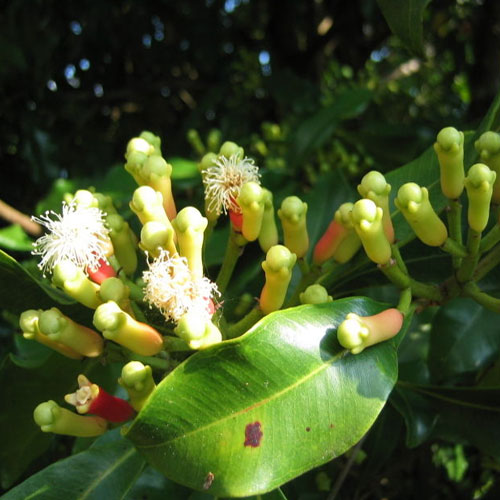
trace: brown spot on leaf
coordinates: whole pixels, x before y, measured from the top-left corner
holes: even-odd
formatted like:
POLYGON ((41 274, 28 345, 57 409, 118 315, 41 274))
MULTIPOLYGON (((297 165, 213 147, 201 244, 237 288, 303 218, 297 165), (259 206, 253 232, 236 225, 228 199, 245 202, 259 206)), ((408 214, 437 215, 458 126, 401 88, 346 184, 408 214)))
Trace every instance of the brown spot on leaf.
POLYGON ((310 432, 311 428, 310 427, 306 427, 306 431, 309 432, 310 432))
POLYGON ((332 429, 335 427, 334 424, 330 424, 329 428, 330 427, 332 429))
POLYGON ((214 475, 212 472, 209 472, 205 478, 202 488, 205 490, 208 490, 211 486, 215 476, 214 475))
POLYGON ((245 429, 245 437, 244 446, 258 447, 262 438, 263 434, 261 430, 261 426, 260 422, 256 421, 256 422, 248 424, 245 429))

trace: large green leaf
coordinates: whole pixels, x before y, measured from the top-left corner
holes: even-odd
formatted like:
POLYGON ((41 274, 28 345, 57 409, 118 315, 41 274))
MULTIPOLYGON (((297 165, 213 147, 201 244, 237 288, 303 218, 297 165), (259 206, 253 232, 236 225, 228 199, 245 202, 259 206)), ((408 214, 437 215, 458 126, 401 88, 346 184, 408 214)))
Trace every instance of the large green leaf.
POLYGON ((473 372, 484 367, 498 357, 500 350, 500 327, 498 321, 498 314, 488 310, 469 299, 455 299, 439 309, 433 321, 428 359, 431 373, 436 380, 441 380, 468 372, 473 372))
POLYGON ((219 496, 246 496, 269 491, 298 475, 343 453, 358 441, 371 425, 383 407, 397 377, 396 343, 386 342, 368 349, 356 356, 347 353, 336 341, 336 328, 350 311, 366 316, 379 312, 387 306, 365 298, 350 298, 316 306, 302 306, 271 314, 263 319, 244 336, 215 346, 192 356, 164 379, 128 430, 127 435, 152 465, 177 482, 219 496))
POLYGON ((124 498, 144 467, 144 462, 142 458, 128 441, 119 437, 109 442, 107 438, 102 444, 99 440, 87 450, 53 464, 28 479, 7 493, 2 499, 6 500, 67 500, 92 500, 111 499, 116 500, 124 498))
POLYGON ((423 15, 426 7, 430 0, 377 0, 380 8, 392 32, 402 40, 409 50, 419 55, 423 55, 423 15))
POLYGON ((20 226, 16 224, 14 224, 1 229, 0 230, 0 247, 5 248, 12 251, 31 251, 33 247, 32 245, 32 241, 20 226))

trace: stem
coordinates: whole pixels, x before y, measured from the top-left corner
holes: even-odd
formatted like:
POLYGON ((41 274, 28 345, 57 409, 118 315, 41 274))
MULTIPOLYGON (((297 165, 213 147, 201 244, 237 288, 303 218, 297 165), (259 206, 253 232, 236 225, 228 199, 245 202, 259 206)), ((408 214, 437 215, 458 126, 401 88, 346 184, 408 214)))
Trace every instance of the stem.
POLYGON ((438 287, 433 285, 422 283, 413 279, 410 279, 410 284, 412 292, 415 296, 428 299, 436 302, 440 302, 443 300, 443 296, 438 287))
POLYGON ((410 277, 398 265, 396 261, 391 259, 387 264, 377 266, 380 267, 379 268, 392 283, 399 288, 402 289, 408 288, 410 285, 410 277))
POLYGON ((469 228, 467 245, 468 251, 468 256, 463 260, 461 265, 457 273, 457 278, 459 282, 465 282, 470 280, 476 267, 479 256, 479 251, 481 239, 481 233, 469 228))
POLYGON ((30 217, 4 202, 5 201, 0 200, 0 218, 2 218, 13 224, 17 224, 22 227, 25 232, 32 236, 40 236, 43 231, 42 226, 30 219, 30 217))
POLYGON ((130 298, 137 302, 144 302, 144 296, 143 289, 138 285, 131 280, 126 277, 124 272, 120 272, 118 276, 130 289, 130 298))
POLYGON ((474 283, 467 283, 463 289, 465 296, 468 296, 487 309, 496 312, 500 312, 500 299, 492 296, 486 293, 481 291, 479 287, 474 283))
POLYGON ((474 281, 478 281, 481 279, 499 264, 500 264, 500 245, 497 245, 493 250, 480 261, 477 266, 472 278, 474 281))
POLYGON ((240 246, 237 242, 237 235, 232 228, 229 236, 226 249, 225 257, 216 280, 216 282, 218 289, 221 294, 225 291, 233 273, 236 263, 242 252, 243 246, 240 246))
MULTIPOLYGON (((447 213, 448 224, 449 232, 451 239, 455 241, 459 244, 462 244, 461 214, 462 206, 459 200, 455 200, 449 199, 449 209, 447 213)), ((461 264, 461 258, 455 255, 452 256, 453 265, 454 269, 458 269, 461 264)))
POLYGON ((164 336, 163 341, 166 352, 175 352, 194 351, 187 344, 185 341, 178 337, 172 336, 164 336))
POLYGON ((500 225, 497 224, 482 238, 479 251, 482 253, 486 252, 493 248, 500 240, 500 225))
POLYGON ((467 251, 465 247, 449 237, 448 237, 440 248, 444 251, 456 257, 463 258, 468 255, 467 251))
POLYGON ((367 432, 353 448, 352 452, 346 464, 337 478, 326 500, 335 500, 340 490, 342 485, 346 478, 365 440, 368 433, 367 432))
POLYGON ((408 270, 406 265, 402 257, 398 247, 397 244, 391 244, 391 251, 393 259, 395 260, 399 267, 404 273, 408 274, 408 270))
POLYGON ((250 329, 255 323, 261 319, 264 315, 262 311, 259 306, 255 306, 249 313, 236 323, 230 326, 227 332, 227 338, 229 339, 238 337, 250 329))
POLYGON ((404 289, 403 289, 400 294, 399 302, 397 308, 402 314, 406 316, 408 313, 411 305, 412 299, 412 295, 411 288, 409 287, 404 289))

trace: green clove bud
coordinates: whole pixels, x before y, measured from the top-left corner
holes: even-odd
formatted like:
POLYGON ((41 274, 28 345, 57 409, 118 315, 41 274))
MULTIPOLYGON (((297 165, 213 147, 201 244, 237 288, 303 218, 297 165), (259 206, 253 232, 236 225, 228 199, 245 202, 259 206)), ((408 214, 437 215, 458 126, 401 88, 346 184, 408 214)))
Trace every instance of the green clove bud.
POLYGON ((264 211, 261 228, 258 239, 259 240, 259 244, 262 250, 267 253, 270 248, 278 243, 278 232, 274 212, 273 197, 272 192, 264 188, 263 187, 264 199, 264 211))
POLYGON ((181 210, 177 216, 171 223, 176 232, 180 255, 187 259, 189 269, 191 270, 192 274, 195 279, 202 278, 204 273, 203 268, 202 253, 204 236, 204 232, 208 224, 208 220, 204 217, 201 214, 196 208, 189 206, 181 210))
POLYGON ((138 262, 136 248, 135 236, 132 231, 128 223, 118 214, 111 214, 106 217, 106 224, 109 229, 109 235, 113 245, 114 254, 120 265, 126 274, 129 275, 133 274, 137 268, 138 262))
POLYGON ((479 139, 475 143, 475 148, 479 155, 481 162, 485 164, 496 173, 496 180, 494 184, 492 198, 494 203, 500 203, 500 133, 489 131, 482 134, 479 139))
POLYGON ((137 216, 143 225, 150 221, 154 221, 159 222, 170 227, 170 222, 163 207, 163 197, 159 192, 148 186, 141 186, 134 191, 134 192, 130 207, 137 216))
POLYGON ((179 337, 185 341, 191 349, 203 349, 222 341, 222 336, 218 328, 214 325, 210 319, 195 312, 186 312, 180 319, 174 331, 179 337))
POLYGON ((437 155, 440 168, 440 175, 441 189, 444 195, 450 199, 458 199, 462 193, 464 188, 464 166, 463 162, 464 150, 464 134, 452 127, 445 127, 437 134, 437 140, 434 144, 434 149, 437 155))
POLYGON ((107 429, 107 421, 101 417, 95 416, 85 416, 76 414, 62 407, 60 407, 55 401, 50 400, 40 404, 35 408, 33 416, 36 424, 40 427, 43 432, 47 432, 78 437, 95 437, 103 434, 107 429))
POLYGON ((104 342, 101 336, 91 329, 77 323, 66 316, 58 309, 54 307, 50 309, 42 312, 39 317, 38 324, 41 333, 53 341, 64 345, 82 356, 91 357, 96 357, 102 354, 104 342))
POLYGON ((364 248, 367 255, 373 262, 382 265, 386 264, 391 258, 391 247, 384 230, 382 221, 383 219, 383 210, 375 204, 372 200, 363 199, 357 201, 354 205, 351 214, 351 220, 364 248))
POLYGON ((439 246, 443 245, 448 236, 447 228, 435 212, 431 205, 427 188, 418 186, 416 183, 407 183, 400 187, 395 203, 397 207, 401 212, 420 240, 427 245, 432 246, 439 246))
POLYGON ((322 285, 318 284, 315 284, 308 286, 304 292, 300 293, 300 300, 301 304, 321 304, 331 302, 333 301, 332 297, 328 293, 326 289, 322 285))
POLYGON ((265 273, 266 280, 260 296, 260 308, 264 314, 268 314, 281 308, 284 302, 289 284, 292 276, 292 271, 298 257, 286 247, 282 245, 275 245, 269 249, 266 255, 266 260, 262 263, 262 267, 265 273))
POLYGON ((264 212, 265 196, 263 189, 260 185, 255 182, 249 182, 242 185, 237 201, 242 213, 242 222, 241 231, 246 240, 251 241, 255 241, 258 237, 261 230, 264 212))
POLYGON ((493 188, 497 174, 484 164, 478 163, 471 167, 465 180, 465 185, 469 202, 468 211, 468 222, 470 227, 475 231, 479 233, 485 229, 488 223, 490 211, 490 204, 493 193, 493 188))
POLYGON ((307 203, 303 202, 297 196, 289 196, 283 200, 281 207, 278 211, 278 215, 281 220, 284 236, 284 244, 290 251, 296 254, 297 258, 303 258, 306 254, 309 247, 309 238, 307 228, 307 222, 306 218, 307 210, 307 203))
POLYGON ((160 253, 161 249, 167 250, 171 256, 177 255, 177 249, 174 242, 175 231, 171 224, 168 226, 162 223, 154 221, 149 222, 145 223, 141 231, 141 240, 138 246, 144 251, 146 251, 154 257, 158 257, 160 253))
POLYGON ((350 350, 352 354, 357 354, 363 351, 365 348, 394 337, 400 330, 402 326, 404 318, 403 314, 398 309, 392 308, 375 315, 364 317, 358 315, 354 313, 347 314, 346 318, 339 326, 337 330, 337 335, 339 343, 345 348, 350 350))
POLYGON ((362 179, 357 188, 360 195, 364 198, 372 200, 379 207, 383 209, 383 227, 388 240, 392 244, 394 241, 394 230, 391 218, 389 203, 389 194, 391 190, 391 185, 387 183, 385 177, 379 171, 369 171, 362 179))
POLYGON ((93 321, 96 328, 101 331, 104 337, 117 343, 125 347, 135 353, 145 356, 153 356, 162 350, 163 344, 162 336, 153 328, 147 324, 137 321, 124 311, 114 301, 108 301, 97 308, 94 314, 93 321))
POLYGON ((122 368, 121 376, 118 380, 118 382, 128 393, 132 407, 137 411, 141 410, 145 403, 156 387, 152 374, 152 370, 150 366, 137 361, 131 361, 122 368))
POLYGON ((171 182, 172 166, 165 161, 161 156, 150 156, 144 163, 141 171, 141 175, 145 182, 144 183, 152 188, 156 191, 161 193, 163 201, 163 207, 169 219, 175 218, 176 214, 176 206, 173 198, 171 182))

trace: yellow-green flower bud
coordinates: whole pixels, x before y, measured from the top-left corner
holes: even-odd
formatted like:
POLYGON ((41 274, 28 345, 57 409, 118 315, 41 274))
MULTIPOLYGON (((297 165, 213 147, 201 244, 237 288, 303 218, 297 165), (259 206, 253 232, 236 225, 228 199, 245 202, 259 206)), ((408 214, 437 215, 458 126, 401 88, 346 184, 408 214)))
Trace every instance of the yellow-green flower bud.
POLYGON ((134 137, 128 142, 125 155, 126 160, 125 169, 128 172, 133 176, 136 182, 140 185, 144 183, 141 174, 142 166, 150 155, 154 153, 155 148, 149 142, 142 138, 138 137, 134 137))
POLYGON ((93 195, 98 204, 98 208, 108 216, 112 214, 117 214, 117 211, 113 203, 111 196, 102 194, 102 193, 97 192, 92 194, 93 195))
POLYGON ((149 186, 141 186, 134 191, 134 192, 130 207, 137 216, 143 225, 150 221, 160 222, 167 226, 170 226, 170 222, 163 207, 163 198, 161 194, 149 186))
POLYGON ((322 285, 318 284, 313 284, 306 288, 304 292, 300 293, 300 300, 301 304, 321 304, 325 303, 332 302, 332 298, 327 291, 322 285))
POLYGON ((202 349, 222 341, 222 336, 218 328, 206 316, 200 315, 195 312, 186 312, 180 319, 174 331, 181 339, 185 340, 188 345, 191 349, 202 349))
POLYGON ((198 165, 198 170, 199 168, 200 173, 202 173, 208 168, 215 164, 216 159, 217 161, 218 155, 212 152, 209 152, 202 157, 198 165))
POLYGON ((134 314, 132 310, 129 297, 130 295, 130 288, 118 278, 114 277, 106 278, 101 284, 99 294, 99 295, 103 303, 109 301, 113 301, 117 303, 121 309, 125 311, 134 317, 134 314))
POLYGON ((265 273, 266 280, 260 296, 260 308, 265 315, 281 308, 284 302, 289 284, 292 276, 292 271, 298 257, 286 247, 282 245, 275 245, 269 249, 266 255, 266 260, 262 263, 262 267, 265 273))
POLYGON ((500 133, 489 131, 482 134, 479 139, 475 143, 475 148, 479 154, 481 162, 485 164, 496 173, 496 180, 493 189, 493 194, 492 198, 494 203, 500 203, 500 133))
POLYGON ((206 139, 208 150, 212 152, 216 152, 220 147, 221 143, 222 135, 221 131, 218 129, 211 129, 208 134, 207 137, 207 141, 206 139))
POLYGON ((158 136, 149 131, 142 131, 139 137, 140 138, 146 140, 154 149, 153 151, 148 154, 152 155, 161 155, 161 138, 158 136))
POLYGON ((107 429, 107 421, 101 417, 95 416, 87 416, 79 415, 61 407, 55 401, 50 400, 40 404, 35 408, 33 416, 36 424, 40 427, 43 432, 47 432, 78 437, 96 437, 102 435, 107 429))
POLYGON ((154 257, 158 257, 162 248, 168 251, 170 255, 177 255, 177 250, 174 241, 174 236, 175 232, 173 227, 170 225, 168 226, 162 223, 154 221, 145 223, 141 231, 141 240, 138 246, 144 251, 146 251, 154 257))
POLYGON ((149 365, 145 365, 138 361, 131 361, 122 368, 121 376, 118 380, 118 382, 128 393, 132 407, 137 411, 141 410, 145 403, 156 387, 152 374, 152 370, 149 365))
POLYGON ((79 302, 87 307, 94 309, 101 303, 98 294, 99 286, 87 278, 82 270, 69 260, 63 260, 54 266, 52 280, 55 285, 63 289, 66 293, 79 302))
POLYGON ((397 207, 401 212, 420 240, 427 245, 432 246, 441 246, 446 240, 448 236, 447 228, 435 212, 431 205, 427 188, 418 186, 416 183, 409 182, 400 187, 395 203, 397 207))
POLYGON ((38 324, 40 315, 42 314, 43 310, 26 310, 20 316, 19 325, 23 333, 23 337, 27 339, 34 340, 50 348, 71 359, 82 359, 83 355, 75 351, 62 343, 54 341, 46 335, 41 332, 38 324))
POLYGON ((242 213, 242 222, 241 231, 246 240, 251 241, 255 241, 258 237, 261 230, 264 212, 265 196, 264 192, 260 185, 255 182, 248 182, 242 186, 237 201, 242 213))
POLYGON ((88 190, 81 189, 76 191, 72 198, 72 202, 81 207, 88 208, 100 208, 97 200, 92 192, 88 190))
POLYGON ((264 211, 260 233, 258 238, 261 249, 266 253, 273 246, 278 244, 278 232, 275 218, 272 192, 264 188, 263 187, 264 197, 264 211))
POLYGON ((219 155, 226 156, 224 157, 229 158, 234 155, 237 155, 240 159, 244 157, 244 149, 236 144, 236 143, 229 141, 225 141, 222 145, 219 151, 219 155))
POLYGON ((208 224, 208 220, 204 217, 201 214, 196 208, 189 206, 181 210, 177 216, 172 222, 172 224, 176 232, 180 255, 186 258, 190 269, 194 278, 202 278, 204 273, 203 269, 202 252, 204 236, 204 232, 208 224))
POLYGON ((305 256, 309 247, 309 238, 307 228, 307 222, 306 218, 307 210, 307 203, 303 202, 297 196, 289 196, 283 200, 281 207, 278 211, 278 215, 281 220, 284 236, 284 245, 300 259, 305 256))
POLYGON ((464 150, 464 134, 452 127, 446 127, 439 132, 437 136, 437 140, 434 145, 434 149, 437 155, 440 168, 440 179, 442 192, 449 199, 458 199, 464 190, 464 166, 463 162, 464 150))
POLYGON ((133 274, 137 268, 138 262, 136 248, 135 237, 128 223, 118 214, 111 214, 106 217, 106 224, 109 229, 109 236, 113 245, 114 254, 120 265, 126 274, 129 275, 133 274))
POLYGON ((126 149, 126 156, 134 152, 144 153, 146 156, 150 156, 154 150, 154 146, 148 142, 145 138, 141 137, 133 137, 128 143, 126 149))
POLYGON ((394 337, 400 330, 402 326, 404 318, 403 314, 398 309, 392 308, 372 316, 363 317, 353 313, 347 314, 346 318, 339 326, 337 332, 338 342, 345 348, 350 350, 352 354, 357 354, 363 351, 365 348, 394 337))
POLYGON ((144 163, 141 170, 141 175, 145 184, 151 187, 156 191, 161 193, 163 201, 163 206, 167 215, 170 220, 176 217, 176 208, 172 193, 171 180, 172 166, 165 161, 161 156, 150 156, 144 163))
POLYGON ((352 203, 343 203, 335 213, 334 220, 335 222, 343 227, 344 231, 341 238, 333 252, 332 256, 335 261, 342 264, 348 262, 357 253, 361 246, 361 241, 356 231, 352 222, 351 213, 354 206, 352 203))
POLYGON ((194 150, 198 155, 203 155, 205 152, 205 147, 200 137, 199 132, 195 129, 189 129, 187 133, 187 138, 190 144, 194 150))
POLYGON ((39 319, 38 324, 40 331, 50 339, 66 346, 83 356, 90 357, 96 357, 102 354, 104 341, 101 336, 94 331, 73 321, 62 313, 61 311, 54 307, 41 313, 39 319))
POLYGON ((117 343, 125 347, 135 353, 146 356, 153 356, 162 350, 163 346, 163 340, 161 335, 153 328, 147 324, 137 321, 124 311, 113 301, 109 301, 97 308, 94 314, 93 321, 96 328, 101 331, 104 337, 117 343))
POLYGON ((351 214, 351 220, 368 257, 374 262, 381 265, 385 264, 391 259, 391 247, 384 230, 382 221, 383 219, 383 210, 372 201, 367 199, 363 199, 357 201, 354 205, 351 214))
POLYGON ((493 187, 497 174, 484 164, 478 163, 472 166, 469 170, 465 182, 469 202, 468 211, 468 222, 470 227, 475 231, 481 233, 486 227, 489 219, 490 209, 490 204, 493 192, 493 187))
POLYGON ((391 244, 394 242, 394 230, 391 218, 389 203, 389 194, 391 190, 391 186, 386 181, 385 177, 379 171, 369 171, 362 179, 357 188, 360 195, 364 198, 372 200, 379 207, 383 209, 383 225, 387 238, 391 244))

